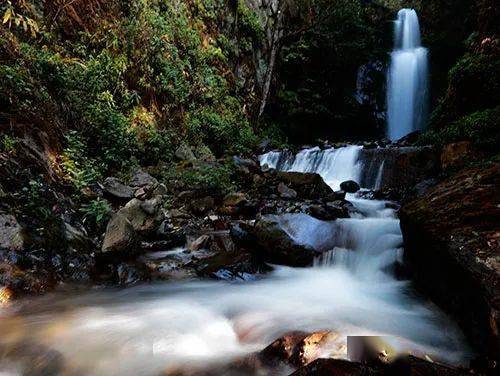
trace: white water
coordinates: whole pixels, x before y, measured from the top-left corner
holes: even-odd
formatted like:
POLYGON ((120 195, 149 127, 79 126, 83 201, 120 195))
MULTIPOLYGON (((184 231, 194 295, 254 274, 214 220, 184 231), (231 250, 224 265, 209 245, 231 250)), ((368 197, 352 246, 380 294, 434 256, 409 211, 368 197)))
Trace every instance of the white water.
POLYGON ((387 118, 388 122, 387 135, 390 140, 397 140, 414 131, 425 128, 427 117, 428 85, 428 50, 421 46, 420 29, 417 13, 412 9, 402 9, 398 12, 398 16, 394 23, 394 49, 391 55, 391 64, 388 74, 387 104, 388 108, 387 118))
POLYGON ((262 166, 266 164, 271 168, 279 169, 284 171, 307 172, 314 172, 320 174, 328 185, 329 185, 335 190, 340 190, 340 183, 349 180, 359 181, 361 172, 360 165, 357 163, 359 152, 362 148, 361 146, 349 146, 341 148, 321 150, 319 147, 301 150, 294 158, 284 159, 280 158, 281 154, 278 152, 270 152, 259 157, 262 166))
MULTIPOLYGON (((385 201, 371 201, 349 196, 359 213, 356 217, 329 222, 320 221, 304 214, 289 214, 278 218, 283 229, 298 242, 326 251, 311 268, 278 267, 262 280, 244 283, 199 281, 163 283, 119 291, 96 292, 72 297, 57 295, 36 300, 26 310, 27 314, 10 315, 8 311, 0 312, 0 344, 26 337, 61 352, 74 372, 92 375, 154 375, 163 370, 181 367, 207 366, 212 362, 228 361, 234 357, 261 349, 283 333, 292 330, 332 330, 340 333, 323 356, 346 357, 346 336, 351 335, 375 335, 392 336, 395 346, 400 350, 458 363, 467 358, 462 336, 455 326, 433 306, 413 296, 408 282, 394 279, 392 269, 401 256, 402 237, 394 210, 387 208, 385 201)), ((321 152, 317 149, 303 150, 289 165, 289 169, 317 171, 336 188, 341 180, 357 178, 357 147, 321 152)), ((280 155, 270 154, 261 157, 262 161, 279 163, 280 155)))

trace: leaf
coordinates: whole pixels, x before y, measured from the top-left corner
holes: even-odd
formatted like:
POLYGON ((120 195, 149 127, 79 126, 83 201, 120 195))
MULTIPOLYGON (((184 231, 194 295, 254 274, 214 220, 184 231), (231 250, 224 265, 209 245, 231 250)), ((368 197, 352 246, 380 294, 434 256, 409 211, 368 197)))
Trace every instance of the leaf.
POLYGON ((12 15, 12 10, 11 8, 7 8, 7 9, 4 15, 3 20, 3 24, 7 23, 11 17, 12 15))

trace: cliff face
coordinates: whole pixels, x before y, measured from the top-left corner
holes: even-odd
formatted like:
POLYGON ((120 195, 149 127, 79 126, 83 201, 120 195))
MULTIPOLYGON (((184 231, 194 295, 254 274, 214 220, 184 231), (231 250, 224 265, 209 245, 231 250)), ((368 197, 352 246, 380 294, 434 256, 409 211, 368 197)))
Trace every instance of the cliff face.
POLYGON ((496 163, 486 167, 468 168, 444 180, 424 195, 404 205, 400 212, 401 223, 406 249, 405 258, 412 270, 417 283, 440 305, 454 316, 478 350, 494 359, 500 355, 500 235, 498 224, 500 220, 500 193, 498 189, 500 185, 500 164, 496 163))

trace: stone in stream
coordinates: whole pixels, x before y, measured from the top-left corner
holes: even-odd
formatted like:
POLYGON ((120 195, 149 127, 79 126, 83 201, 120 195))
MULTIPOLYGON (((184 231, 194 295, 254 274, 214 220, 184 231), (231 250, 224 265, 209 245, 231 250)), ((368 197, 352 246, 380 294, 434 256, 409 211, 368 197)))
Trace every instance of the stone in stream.
POLYGON ((311 265, 317 252, 311 248, 297 243, 281 228, 278 222, 271 217, 263 217, 253 225, 244 224, 240 224, 233 226, 231 233, 236 243, 237 244, 267 262, 291 266, 306 266, 311 265))
MULTIPOLYGON (((381 370, 362 364, 340 359, 318 359, 313 362, 299 369, 291 374, 290 376, 376 376, 385 374, 381 370)), ((403 376, 403 374, 399 375, 403 376)))
POLYGON ((349 181, 345 181, 340 184, 340 189, 345 192, 350 193, 355 193, 360 190, 360 187, 358 183, 352 180, 347 180, 349 181))

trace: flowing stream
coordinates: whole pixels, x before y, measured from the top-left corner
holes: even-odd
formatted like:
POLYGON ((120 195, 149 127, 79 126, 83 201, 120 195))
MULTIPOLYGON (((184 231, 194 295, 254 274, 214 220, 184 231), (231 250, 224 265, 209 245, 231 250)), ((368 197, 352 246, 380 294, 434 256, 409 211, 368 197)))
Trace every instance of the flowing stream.
POLYGON ((388 109, 387 117, 388 123, 387 134, 388 138, 394 141, 414 131, 423 129, 426 125, 428 92, 428 50, 421 46, 420 28, 417 13, 412 9, 402 9, 398 12, 398 16, 394 23, 394 49, 391 55, 391 63, 388 75, 387 103, 388 109))
MULTIPOLYGON (((58 293, 32 300, 0 311, 0 347, 25 341, 41 344, 62 353, 71 374, 96 375, 152 375, 177 367, 205 366, 214 362, 229 361, 234 358, 263 348, 279 336, 290 330, 331 330, 338 333, 323 356, 346 358, 346 339, 348 335, 376 335, 389 336, 392 343, 399 351, 409 351, 459 365, 468 355, 461 333, 436 307, 414 294, 409 282, 396 279, 393 271, 402 254, 402 238, 396 213, 383 201, 368 201, 352 195, 348 198, 356 207, 359 213, 352 218, 328 222, 318 220, 304 214, 290 214, 278 217, 282 226, 297 242, 328 250, 309 268, 276 267, 274 271, 260 280, 234 283, 209 281, 167 282, 118 290, 102 290, 76 294, 58 293)), ((335 190, 342 180, 359 178, 362 168, 357 161, 358 147, 347 147, 323 152, 318 149, 304 150, 291 160, 280 162, 283 170, 318 171, 335 190)), ((0 375, 22 373, 22 364, 0 364, 0 375)), ((276 167, 280 159, 279 152, 261 156, 261 161, 276 167)))

